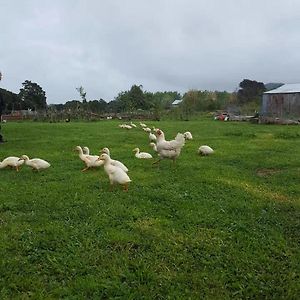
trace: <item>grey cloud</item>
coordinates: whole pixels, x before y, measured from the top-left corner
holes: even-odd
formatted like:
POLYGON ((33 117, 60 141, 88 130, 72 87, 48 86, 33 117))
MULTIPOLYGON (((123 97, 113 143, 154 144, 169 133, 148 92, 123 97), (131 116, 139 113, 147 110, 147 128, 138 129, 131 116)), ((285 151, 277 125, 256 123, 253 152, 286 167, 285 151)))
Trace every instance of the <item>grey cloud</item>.
POLYGON ((298 70, 300 61, 299 46, 300 4, 297 0, 233 1, 176 0, 172 1, 163 0, 145 1, 131 0, 127 1, 115 0, 98 1, 94 0, 37 1, 0 0, 2 22, 0 56, 0 68, 4 75, 1 87, 18 92, 23 81, 27 79, 37 82, 46 91, 48 103, 59 103, 78 98, 78 93, 75 88, 81 85, 86 89, 88 98, 112 100, 120 91, 129 89, 132 84, 142 84, 146 90, 154 92, 160 90, 176 90, 183 93, 189 89, 234 90, 244 77, 261 81, 299 82, 298 70))

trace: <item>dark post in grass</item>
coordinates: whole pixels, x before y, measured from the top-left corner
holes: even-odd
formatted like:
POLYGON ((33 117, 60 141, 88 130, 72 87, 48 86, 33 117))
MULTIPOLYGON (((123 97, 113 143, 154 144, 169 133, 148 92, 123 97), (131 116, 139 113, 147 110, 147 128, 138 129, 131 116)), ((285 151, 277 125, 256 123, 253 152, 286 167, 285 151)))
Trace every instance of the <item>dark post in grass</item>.
MULTIPOLYGON (((0 122, 2 122, 2 118, 1 118, 4 105, 4 101, 1 90, 0 91, 0 122)), ((3 137, 1 133, 1 124, 0 127, 0 143, 3 143, 4 141, 3 137)), ((2 78, 2 73, 0 71, 0 82, 2 78)))

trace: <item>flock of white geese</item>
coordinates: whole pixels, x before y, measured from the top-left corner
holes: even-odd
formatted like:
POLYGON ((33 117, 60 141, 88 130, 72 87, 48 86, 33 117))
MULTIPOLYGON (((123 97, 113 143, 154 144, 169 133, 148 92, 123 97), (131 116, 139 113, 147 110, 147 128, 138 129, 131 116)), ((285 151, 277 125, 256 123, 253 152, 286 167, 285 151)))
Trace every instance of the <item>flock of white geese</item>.
MULTIPOLYGON (((128 186, 131 181, 128 175, 128 168, 121 162, 111 158, 110 150, 106 147, 101 150, 99 155, 91 155, 88 147, 75 146, 74 151, 78 152, 79 158, 84 162, 85 166, 82 171, 103 166, 105 171, 109 178, 111 189, 114 184, 122 185, 124 191, 128 191, 128 186)), ((160 129, 152 127, 152 129, 145 124, 140 122, 140 126, 145 132, 149 134, 150 147, 158 154, 158 160, 152 164, 157 164, 163 159, 170 159, 174 162, 181 152, 181 150, 185 143, 185 141, 193 139, 191 132, 179 133, 176 135, 175 139, 167 141, 165 138, 164 132, 160 129)), ((28 155, 23 155, 20 157, 11 156, 4 159, 0 163, 0 169, 8 167, 13 168, 19 171, 20 167, 24 164, 28 166, 33 170, 38 171, 51 167, 50 163, 42 159, 38 158, 29 159, 28 155)), ((140 151, 138 147, 133 150, 137 159, 151 159, 154 157, 149 153, 140 151)), ((198 153, 201 155, 210 155, 215 151, 207 145, 199 146, 198 153)), ((131 122, 130 124, 120 124, 119 127, 129 130, 138 127, 137 125, 131 122)))

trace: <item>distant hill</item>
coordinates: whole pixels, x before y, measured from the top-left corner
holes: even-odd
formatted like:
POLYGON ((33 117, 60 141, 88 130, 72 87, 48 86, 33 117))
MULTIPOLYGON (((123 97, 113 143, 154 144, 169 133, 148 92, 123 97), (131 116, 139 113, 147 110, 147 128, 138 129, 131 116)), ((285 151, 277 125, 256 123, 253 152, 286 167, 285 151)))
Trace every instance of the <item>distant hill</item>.
POLYGON ((277 88, 285 84, 283 83, 266 83, 268 84, 264 84, 267 92, 268 91, 269 91, 277 88))

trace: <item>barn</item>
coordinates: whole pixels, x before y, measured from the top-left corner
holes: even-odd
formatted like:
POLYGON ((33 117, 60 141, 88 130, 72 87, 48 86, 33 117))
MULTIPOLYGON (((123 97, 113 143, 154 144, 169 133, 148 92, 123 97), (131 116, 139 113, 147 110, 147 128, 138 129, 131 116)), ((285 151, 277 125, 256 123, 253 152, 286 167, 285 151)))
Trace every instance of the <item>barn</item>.
POLYGON ((261 115, 264 117, 278 118, 282 119, 299 120, 300 118, 300 84, 284 84, 278 88, 273 90, 268 91, 263 94, 262 100, 261 115))

